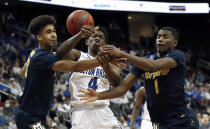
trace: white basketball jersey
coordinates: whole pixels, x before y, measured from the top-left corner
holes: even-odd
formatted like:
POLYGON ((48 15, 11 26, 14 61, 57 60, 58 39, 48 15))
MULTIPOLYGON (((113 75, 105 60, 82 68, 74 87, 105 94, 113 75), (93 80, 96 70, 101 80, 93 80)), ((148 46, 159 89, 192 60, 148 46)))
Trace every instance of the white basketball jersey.
MULTIPOLYGON (((74 106, 84 106, 85 104, 79 99, 81 98, 77 96, 80 94, 83 94, 77 90, 81 89, 86 90, 88 89, 86 88, 91 88, 99 92, 105 91, 109 89, 110 85, 109 81, 106 78, 105 72, 104 71, 102 67, 96 67, 96 68, 81 72, 71 72, 69 76, 69 83, 71 95, 71 105, 74 106)), ((109 100, 97 100, 97 101, 86 104, 87 105, 108 105, 110 104, 109 100)), ((87 53, 85 53, 81 52, 81 56, 80 56, 79 60, 83 60, 92 59, 95 58, 91 56, 87 53)))
POLYGON ((145 101, 145 103, 143 105, 142 115, 141 116, 142 120, 151 120, 150 117, 147 107, 147 101, 145 101))

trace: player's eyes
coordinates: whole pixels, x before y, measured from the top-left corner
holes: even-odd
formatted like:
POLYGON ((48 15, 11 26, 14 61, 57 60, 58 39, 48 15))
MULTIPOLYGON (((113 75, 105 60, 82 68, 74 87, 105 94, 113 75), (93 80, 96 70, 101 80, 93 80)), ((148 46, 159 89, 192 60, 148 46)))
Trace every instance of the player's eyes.
POLYGON ((165 39, 169 38, 167 37, 169 36, 164 36, 165 39))
POLYGON ((104 39, 104 38, 101 34, 100 37, 99 35, 100 39, 104 39))
POLYGON ((50 33, 52 32, 49 30, 47 30, 48 35, 50 33))

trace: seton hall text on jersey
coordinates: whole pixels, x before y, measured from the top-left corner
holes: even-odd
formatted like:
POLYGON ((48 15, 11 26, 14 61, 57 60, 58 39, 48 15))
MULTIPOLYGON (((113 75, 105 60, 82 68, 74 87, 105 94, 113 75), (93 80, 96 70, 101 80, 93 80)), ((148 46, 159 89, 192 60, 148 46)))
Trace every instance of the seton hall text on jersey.
POLYGON ((145 79, 154 79, 159 76, 169 75, 168 74, 168 72, 171 70, 167 69, 163 69, 165 70, 160 70, 155 72, 149 73, 151 72, 145 72, 145 79))
POLYGON ((106 80, 106 76, 103 69, 97 68, 93 68, 95 69, 91 69, 86 71, 80 72, 81 73, 93 76, 102 77, 100 78, 105 78, 106 80))

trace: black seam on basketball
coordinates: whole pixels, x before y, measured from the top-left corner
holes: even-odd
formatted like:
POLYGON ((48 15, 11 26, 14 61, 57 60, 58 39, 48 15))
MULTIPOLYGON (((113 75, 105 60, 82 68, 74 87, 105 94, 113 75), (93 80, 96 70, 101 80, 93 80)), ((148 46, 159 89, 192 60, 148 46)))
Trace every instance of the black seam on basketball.
POLYGON ((89 22, 89 14, 88 16, 85 24, 88 25, 90 24, 88 24, 89 22))
POLYGON ((71 24, 69 25, 69 29, 71 31, 70 33, 72 34, 74 34, 75 31, 75 26, 74 26, 74 23, 76 19, 77 12, 74 13, 73 17, 72 17, 71 22, 69 22, 71 24), (71 27, 73 28, 71 29, 71 27), (73 31, 72 31, 73 30, 73 31))
POLYGON ((78 14, 77 18, 74 25, 74 33, 75 35, 78 30, 77 29, 77 22, 80 21, 80 13, 82 13, 82 11, 79 11, 78 14))
POLYGON ((79 28, 83 27, 81 26, 84 25, 84 21, 87 20, 88 13, 86 12, 85 12, 81 15, 79 25, 78 23, 78 28, 79 28))
POLYGON ((73 16, 70 23, 73 24, 74 22, 75 17, 77 12, 76 11, 73 15, 73 16))

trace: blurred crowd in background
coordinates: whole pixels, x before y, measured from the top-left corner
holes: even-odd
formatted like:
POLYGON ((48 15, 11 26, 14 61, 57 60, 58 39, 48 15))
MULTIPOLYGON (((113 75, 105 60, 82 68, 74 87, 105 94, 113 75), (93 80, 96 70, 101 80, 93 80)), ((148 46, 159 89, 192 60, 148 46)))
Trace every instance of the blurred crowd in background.
MULTIPOLYGON (((18 106, 18 101, 23 92, 24 80, 20 76, 20 70, 26 61, 30 51, 37 47, 37 42, 34 36, 27 33, 27 28, 28 22, 20 21, 16 21, 14 15, 10 12, 4 11, 6 12, 0 13, 0 128, 5 129, 16 129, 15 120, 15 116, 14 114, 18 106)), ((210 124, 209 120, 210 114, 210 75, 208 70, 201 67, 197 63, 202 55, 206 55, 207 51, 195 51, 196 48, 188 46, 181 46, 180 48, 185 52, 187 59, 187 73, 185 83, 185 88, 186 98, 188 102, 188 106, 196 112, 200 123, 201 129, 206 129, 205 126, 210 124)), ((47 120, 48 126, 52 129, 66 129, 71 127, 70 122, 70 114, 69 114, 71 107, 69 103, 71 95, 69 90, 68 81, 68 73, 58 73, 55 85, 55 91, 53 100, 47 120)), ((154 44, 156 37, 141 37, 141 43, 133 43, 128 40, 123 42, 116 42, 120 39, 127 39, 125 33, 121 30, 119 25, 115 22, 110 22, 107 28, 109 33, 110 42, 128 53, 139 56, 143 56, 155 52, 155 49, 149 44, 154 44)), ((110 106, 115 115, 125 128, 125 129, 129 127, 132 110, 134 107, 133 99, 138 88, 144 86, 144 80, 139 79, 133 86, 133 88, 122 97, 111 100, 111 104, 110 106)), ((130 72, 131 65, 126 63, 126 67, 122 69, 121 75, 122 79, 130 72)), ((135 128, 140 128, 141 119, 140 114, 135 123, 135 128)), ((65 25, 58 25, 59 32, 66 32, 65 25)), ((64 40, 60 36, 59 43, 64 40)), ((84 50, 85 46, 78 49, 84 50)))

